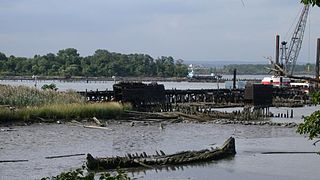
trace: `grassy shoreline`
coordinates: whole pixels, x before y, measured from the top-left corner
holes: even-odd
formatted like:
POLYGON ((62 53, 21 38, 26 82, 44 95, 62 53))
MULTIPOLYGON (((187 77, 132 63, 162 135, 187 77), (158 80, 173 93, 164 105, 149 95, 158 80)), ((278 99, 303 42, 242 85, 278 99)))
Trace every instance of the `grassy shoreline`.
POLYGON ((38 122, 42 120, 68 120, 89 118, 96 117, 102 119, 113 119, 118 118, 123 114, 125 110, 131 110, 131 104, 123 104, 115 102, 101 103, 86 103, 85 98, 74 92, 58 92, 50 90, 40 90, 33 88, 22 86, 17 87, 5 85, 0 85, 0 124, 13 124, 19 122, 38 122))
POLYGON ((4 123, 21 121, 28 122, 36 122, 42 119, 49 120, 70 120, 77 119, 90 118, 95 117, 103 119, 113 119, 121 117, 123 114, 124 110, 127 110, 131 108, 131 106, 127 104, 123 105, 119 103, 113 102, 108 103, 84 104, 75 104, 77 103, 70 104, 61 104, 47 105, 39 107, 26 107, 13 110, 9 108, 4 108, 0 109, 0 122, 4 123))
POLYGON ((86 103, 85 98, 75 92, 71 91, 65 92, 57 92, 53 90, 40 90, 33 87, 29 87, 20 85, 21 86, 0 85, 0 105, 5 105, 15 107, 40 106, 52 104, 57 104, 86 103))

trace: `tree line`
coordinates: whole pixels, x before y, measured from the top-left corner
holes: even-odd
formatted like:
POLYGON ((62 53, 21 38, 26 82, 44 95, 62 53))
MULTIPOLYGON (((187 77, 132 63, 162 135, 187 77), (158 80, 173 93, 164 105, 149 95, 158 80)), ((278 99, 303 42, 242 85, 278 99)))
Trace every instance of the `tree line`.
MULTIPOLYGON (((221 67, 195 67, 194 70, 195 74, 212 74, 210 73, 217 74, 233 74, 234 69, 237 69, 237 74, 251 75, 266 74, 270 74, 269 70, 266 68, 272 68, 272 65, 268 64, 228 64, 230 65, 225 65, 221 67)), ((294 74, 313 75, 315 74, 315 64, 312 64, 309 63, 305 64, 296 64, 294 74)))
POLYGON ((3 53, 0 52, 0 75, 15 76, 35 75, 52 76, 93 76, 97 77, 104 76, 137 76, 160 77, 185 77, 188 72, 188 67, 183 62, 183 60, 174 60, 174 58, 170 56, 162 56, 154 59, 150 55, 144 54, 122 54, 100 49, 95 51, 93 55, 81 57, 76 49, 72 48, 66 48, 68 49, 59 50, 57 54, 49 53, 45 55, 36 55, 32 58, 20 57, 16 57, 12 55, 8 57, 3 53))
MULTIPOLYGON (((233 73, 233 69, 237 69, 237 72, 240 74, 270 74, 270 70, 267 68, 273 68, 272 65, 268 64, 231 64, 229 65, 225 65, 222 69, 223 72, 227 74, 231 74, 233 73)), ((305 63, 307 64, 299 64, 295 65, 294 75, 295 74, 315 75, 315 64, 305 63)))
MULTIPOLYGON (((174 58, 170 56, 163 56, 155 59, 146 54, 124 54, 112 52, 105 50, 96 50, 94 54, 86 57, 81 57, 76 49, 72 48, 59 50, 57 54, 49 53, 45 55, 36 55, 32 58, 10 56, 8 57, 3 53, 0 52, 0 75, 7 76, 30 76, 34 75, 51 76, 63 76, 67 77, 74 76, 102 77, 121 76, 126 77, 130 76, 143 77, 186 77, 188 73, 188 66, 181 60, 174 60, 174 58)), ((197 68, 196 73, 205 74, 232 74, 234 69, 237 69, 237 74, 268 74, 266 67, 271 67, 271 65, 263 64, 231 64, 220 67, 215 67, 197 68)), ((295 74, 314 74, 315 64, 309 64, 301 65, 297 64, 295 70, 295 74)))

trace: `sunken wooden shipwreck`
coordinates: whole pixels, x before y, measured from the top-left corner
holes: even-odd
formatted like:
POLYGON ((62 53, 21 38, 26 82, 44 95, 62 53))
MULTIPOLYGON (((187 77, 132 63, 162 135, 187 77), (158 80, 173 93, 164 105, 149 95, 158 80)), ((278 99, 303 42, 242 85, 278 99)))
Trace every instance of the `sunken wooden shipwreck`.
POLYGON ((103 170, 107 170, 119 168, 155 168, 163 166, 168 166, 186 164, 195 163, 206 162, 214 160, 218 160, 234 156, 236 154, 235 145, 235 138, 231 137, 225 141, 225 142, 222 146, 217 148, 205 149, 198 151, 187 151, 179 152, 174 154, 166 155, 163 151, 157 152, 156 150, 156 155, 148 155, 144 152, 140 154, 136 153, 137 154, 128 154, 123 157, 115 156, 117 157, 95 158, 90 154, 87 154, 87 162, 86 164, 89 170, 93 170, 98 171, 103 170))

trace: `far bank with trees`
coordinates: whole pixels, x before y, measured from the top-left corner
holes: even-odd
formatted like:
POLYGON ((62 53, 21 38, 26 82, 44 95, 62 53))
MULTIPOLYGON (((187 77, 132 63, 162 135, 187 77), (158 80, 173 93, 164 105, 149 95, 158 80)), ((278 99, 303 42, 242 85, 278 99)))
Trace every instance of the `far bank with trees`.
POLYGON ((34 75, 47 76, 63 76, 67 77, 74 76, 86 76, 103 77, 120 76, 127 77, 125 76, 146 77, 185 77, 188 72, 188 67, 183 62, 183 60, 176 60, 170 56, 163 56, 156 58, 154 58, 146 54, 122 54, 99 49, 92 55, 84 57, 80 56, 77 50, 73 48, 66 48, 68 49, 59 50, 57 54, 49 53, 45 55, 36 55, 32 58, 22 57, 16 57, 12 55, 8 57, 3 53, 0 52, 0 75, 5 76, 30 76, 34 75))

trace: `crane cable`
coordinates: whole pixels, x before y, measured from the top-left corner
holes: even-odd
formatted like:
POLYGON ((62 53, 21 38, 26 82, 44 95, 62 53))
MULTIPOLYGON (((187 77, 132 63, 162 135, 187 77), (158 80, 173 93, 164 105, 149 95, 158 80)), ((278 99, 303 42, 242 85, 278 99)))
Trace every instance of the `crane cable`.
POLYGON ((294 32, 293 27, 295 25, 300 14, 300 12, 299 10, 296 16, 292 22, 291 26, 290 27, 285 35, 285 38, 283 38, 287 41, 285 42, 290 42, 287 40, 289 33, 292 34, 291 31, 292 29, 294 32))
POLYGON ((241 0, 243 7, 245 7, 245 4, 243 0, 241 0))
POLYGON ((307 72, 310 72, 310 57, 311 51, 310 53, 311 47, 310 48, 311 44, 311 9, 309 10, 308 23, 309 23, 308 26, 309 31, 308 34, 308 54, 307 65, 308 63, 307 68, 307 72))

